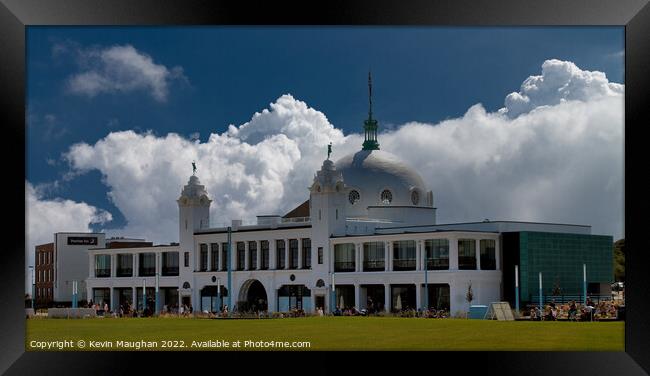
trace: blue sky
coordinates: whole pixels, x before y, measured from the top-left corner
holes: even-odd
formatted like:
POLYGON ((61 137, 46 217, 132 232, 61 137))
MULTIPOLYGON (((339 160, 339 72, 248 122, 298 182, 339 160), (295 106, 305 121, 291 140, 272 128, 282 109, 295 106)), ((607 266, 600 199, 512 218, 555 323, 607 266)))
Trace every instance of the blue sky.
POLYGON ((112 132, 134 129, 139 132, 150 130, 159 137, 175 131, 186 138, 197 131, 203 143, 211 133, 223 133, 230 123, 239 126, 287 92, 326 115, 330 123, 347 134, 359 132, 367 110, 367 71, 372 69, 374 114, 384 129, 415 121, 434 124, 442 120, 460 117, 474 104, 481 103, 490 113, 503 107, 506 94, 518 91, 523 79, 539 73, 542 63, 548 59, 571 61, 583 70, 604 72, 610 82, 624 83, 624 31, 623 27, 508 28, 378 27, 27 27, 27 180, 34 185, 60 182, 56 189, 44 190, 44 199, 61 198, 86 203, 111 212, 113 219, 105 228, 121 228, 127 221, 108 196, 100 170, 92 170, 68 180, 61 179, 71 168, 61 157, 75 143, 83 142, 92 145, 112 132), (171 81, 165 101, 160 102, 143 90, 116 94, 102 93, 92 97, 66 92, 66 79, 86 68, 70 50, 78 49, 107 48, 116 45, 131 45, 139 52, 150 56, 155 64, 182 68, 183 79, 171 81), (68 52, 62 51, 56 46, 67 46, 68 52))

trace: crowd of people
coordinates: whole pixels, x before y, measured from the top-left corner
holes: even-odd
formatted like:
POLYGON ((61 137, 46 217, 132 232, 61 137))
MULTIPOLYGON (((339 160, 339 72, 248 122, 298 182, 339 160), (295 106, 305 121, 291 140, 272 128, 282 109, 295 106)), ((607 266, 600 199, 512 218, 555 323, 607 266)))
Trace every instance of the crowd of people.
POLYGON ((612 300, 603 300, 596 304, 588 297, 585 304, 580 304, 575 301, 571 301, 566 304, 556 304, 554 300, 543 307, 543 310, 538 306, 533 305, 528 308, 528 315, 532 321, 553 321, 557 320, 586 321, 613 320, 618 319, 619 307, 619 303, 612 300))

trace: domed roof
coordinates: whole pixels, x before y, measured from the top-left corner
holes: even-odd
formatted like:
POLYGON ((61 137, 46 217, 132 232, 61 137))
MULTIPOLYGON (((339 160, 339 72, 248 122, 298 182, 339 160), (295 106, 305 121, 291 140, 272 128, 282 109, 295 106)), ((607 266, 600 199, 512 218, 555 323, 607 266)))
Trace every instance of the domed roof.
POLYGON ((426 185, 419 174, 391 153, 379 150, 363 150, 342 158, 335 163, 337 169, 342 173, 345 186, 347 191, 350 195, 348 202, 349 214, 363 215, 368 206, 390 205, 395 206, 426 206, 425 196, 427 192, 426 185))

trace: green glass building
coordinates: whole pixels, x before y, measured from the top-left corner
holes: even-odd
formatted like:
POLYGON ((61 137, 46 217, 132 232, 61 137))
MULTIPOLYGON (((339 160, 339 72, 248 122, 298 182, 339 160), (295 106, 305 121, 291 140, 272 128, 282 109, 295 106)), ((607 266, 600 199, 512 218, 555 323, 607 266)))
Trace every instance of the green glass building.
POLYGON ((519 265, 519 282, 520 300, 522 304, 531 303, 536 304, 539 300, 539 272, 542 272, 542 293, 545 302, 555 297, 559 301, 564 297, 583 296, 583 264, 586 264, 587 295, 605 295, 610 293, 610 286, 614 279, 613 262, 613 236, 565 233, 522 231, 520 232, 503 232, 502 237, 504 290, 503 297, 513 305, 515 298, 515 265, 519 265))

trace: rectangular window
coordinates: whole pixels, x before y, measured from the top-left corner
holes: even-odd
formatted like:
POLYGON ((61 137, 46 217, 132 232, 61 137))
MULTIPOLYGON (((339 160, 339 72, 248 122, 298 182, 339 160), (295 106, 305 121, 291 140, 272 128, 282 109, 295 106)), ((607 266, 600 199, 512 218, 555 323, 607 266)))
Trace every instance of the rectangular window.
POLYGON ((237 242, 237 270, 244 270, 245 264, 245 243, 243 242, 237 242))
POLYGON ((95 277, 110 277, 111 271, 111 259, 110 255, 95 255, 95 277))
POLYGON ((210 247, 211 249, 211 271, 215 271, 219 270, 218 265, 219 267, 219 247, 218 243, 211 243, 210 247))
POLYGON ((394 249, 393 252, 394 256, 393 263, 393 270, 397 271, 412 270, 416 270, 416 246, 415 241, 411 240, 407 240, 403 241, 395 241, 393 244, 394 249))
POLYGON ((302 259, 303 257, 302 263, 303 269, 310 269, 311 267, 311 240, 308 238, 304 238, 306 239, 302 239, 302 259))
POLYGON ((298 243, 298 239, 290 239, 289 242, 289 269, 295 269, 298 267, 299 253, 298 243))
POLYGON ((458 259, 459 269, 464 270, 476 270, 477 266, 476 261, 476 251, 475 249, 476 243, 474 239, 458 239, 458 259))
POLYGON ((260 242, 261 250, 261 269, 266 271, 269 267, 269 259, 270 255, 269 246, 269 242, 266 240, 264 240, 260 242))
POLYGON ((323 264, 324 260, 322 259, 324 258, 323 251, 323 247, 318 247, 318 256, 317 254, 318 260, 318 264, 323 264))
POLYGON ((286 268, 285 257, 285 241, 283 240, 276 240, 276 244, 277 264, 277 269, 284 269, 286 268))
POLYGON ((110 289, 108 288, 94 288, 93 291, 93 303, 95 303, 99 304, 101 308, 99 309, 103 310, 104 303, 105 304, 110 304, 110 289))
POLYGON ((184 265, 185 267, 189 267, 190 258, 190 254, 189 252, 185 252, 184 255, 184 265))
POLYGON ((156 264, 155 257, 155 253, 139 253, 139 276, 155 276, 156 271, 155 268, 156 264))
POLYGON ((435 239, 431 240, 425 240, 425 248, 427 264, 427 270, 449 270, 449 243, 448 239, 435 239))
POLYGON ((249 241, 249 270, 256 270, 257 268, 257 245, 256 241, 249 241))
POLYGON ((226 242, 222 243, 222 269, 220 270, 224 271, 228 270, 229 265, 228 248, 228 244, 229 243, 226 242))
POLYGON ((496 270, 496 257, 495 240, 491 239, 481 239, 480 242, 480 266, 481 270, 496 270))
POLYGON ((344 244, 336 244, 334 247, 334 254, 335 258, 334 263, 334 268, 335 272, 351 272, 355 271, 355 245, 351 243, 344 244))
POLYGON ((161 276, 179 276, 179 256, 178 252, 162 252, 162 267, 161 276))
POLYGON ((200 254, 199 271, 207 271, 208 255, 208 253, 207 244, 200 244, 200 254))
POLYGON ((117 277, 133 277, 133 254, 117 254, 117 268, 116 273, 117 277))
POLYGON ((363 271, 385 271, 385 242, 368 242, 363 244, 363 258, 363 271))

